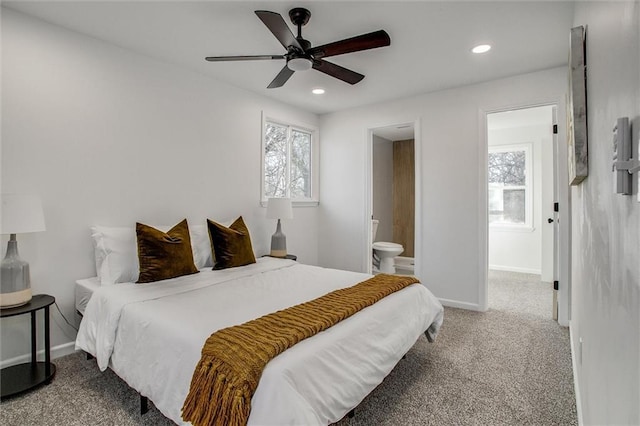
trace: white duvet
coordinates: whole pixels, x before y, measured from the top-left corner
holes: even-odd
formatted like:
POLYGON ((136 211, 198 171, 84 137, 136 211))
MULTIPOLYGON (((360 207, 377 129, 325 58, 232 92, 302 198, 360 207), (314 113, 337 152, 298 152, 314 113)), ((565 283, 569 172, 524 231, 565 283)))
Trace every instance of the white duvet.
MULTIPOLYGON (((328 269, 300 264, 293 261, 261 257, 256 264, 219 271, 203 270, 198 274, 147 284, 120 284, 97 288, 87 305, 75 346, 95 356, 101 371, 110 367, 133 388, 150 398, 163 415, 182 425, 181 409, 205 340, 216 330, 241 323, 278 310, 319 297, 331 291, 353 285, 370 277, 366 274, 328 269)), ((439 301, 421 284, 415 284, 389 296, 325 331, 303 341, 278 356, 267 364, 253 398, 249 425, 304 425, 327 424, 337 421, 353 408, 380 383, 425 330, 435 335, 442 322, 443 308, 439 301)))

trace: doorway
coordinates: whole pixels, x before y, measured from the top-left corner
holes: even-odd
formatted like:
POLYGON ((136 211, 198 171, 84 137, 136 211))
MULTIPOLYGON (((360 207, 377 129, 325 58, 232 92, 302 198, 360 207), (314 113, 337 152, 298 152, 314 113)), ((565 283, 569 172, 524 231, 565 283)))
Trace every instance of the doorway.
POLYGON ((554 126, 556 122, 556 106, 546 105, 490 113, 486 115, 487 141, 488 268, 490 277, 506 273, 528 275, 530 279, 538 279, 549 288, 549 305, 546 309, 549 317, 557 318, 557 300, 553 285, 557 275, 557 219, 554 210, 556 170, 554 126))
POLYGON ((419 146, 415 143, 417 132, 417 122, 407 122, 371 128, 368 129, 367 146, 368 157, 367 166, 367 189, 365 193, 368 198, 366 216, 367 237, 364 252, 365 271, 375 273, 381 270, 378 251, 373 249, 373 243, 388 242, 402 246, 402 253, 394 257, 394 269, 396 274, 407 274, 419 276, 419 262, 420 244, 416 236, 420 235, 416 218, 420 217, 418 213, 419 203, 418 189, 419 163, 419 146))

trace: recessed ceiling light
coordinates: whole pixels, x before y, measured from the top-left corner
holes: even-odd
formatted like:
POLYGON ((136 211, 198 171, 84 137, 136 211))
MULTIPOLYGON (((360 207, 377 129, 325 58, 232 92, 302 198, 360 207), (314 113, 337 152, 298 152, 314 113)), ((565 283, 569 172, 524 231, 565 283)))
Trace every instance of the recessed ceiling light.
POLYGON ((321 88, 314 88, 312 91, 313 94, 320 95, 325 93, 325 89, 321 88))
POLYGON ((472 50, 473 53, 483 53, 488 52, 491 48, 491 46, 486 44, 482 44, 482 45, 475 46, 472 50))

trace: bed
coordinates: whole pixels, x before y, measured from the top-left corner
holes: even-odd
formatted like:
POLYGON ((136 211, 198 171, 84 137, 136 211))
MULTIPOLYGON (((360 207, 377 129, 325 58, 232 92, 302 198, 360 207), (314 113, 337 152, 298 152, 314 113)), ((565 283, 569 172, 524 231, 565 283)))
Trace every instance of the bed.
POLYGON ((92 296, 93 292, 100 288, 100 282, 98 277, 93 277, 86 279, 81 279, 76 281, 75 290, 75 305, 77 313, 83 316, 87 305, 92 296))
MULTIPOLYGON (((221 270, 202 269, 199 273, 146 284, 123 283, 110 286, 100 286, 96 278, 78 281, 76 285, 76 307, 83 315, 75 347, 94 356, 101 371, 110 368, 144 397, 148 397, 164 415, 178 424, 185 424, 181 417, 181 411, 204 341, 216 330, 241 323, 321 296, 336 289, 348 287, 372 277, 367 274, 309 266, 290 260, 262 257, 254 264, 221 270)), ((264 425, 325 424, 336 422, 360 403, 386 376, 423 333, 432 341, 443 321, 443 305, 421 284, 414 284, 385 298, 328 329, 293 346, 268 363, 252 398, 248 424, 264 425)))

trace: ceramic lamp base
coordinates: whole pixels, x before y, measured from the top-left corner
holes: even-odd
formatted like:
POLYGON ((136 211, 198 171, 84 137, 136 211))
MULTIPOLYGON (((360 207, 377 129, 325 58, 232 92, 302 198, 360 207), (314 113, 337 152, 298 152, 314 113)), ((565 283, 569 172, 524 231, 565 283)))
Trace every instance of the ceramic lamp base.
POLYGON ((19 306, 28 303, 32 297, 30 282, 29 264, 19 257, 16 238, 15 234, 11 234, 10 239, 8 242, 6 254, 0 265, 0 307, 5 308, 19 306))
POLYGON ((29 302, 32 298, 32 292, 30 288, 28 288, 23 290, 9 293, 4 293, 0 294, 0 308, 4 309, 9 308, 21 306, 29 302))
POLYGON ((272 235, 271 242, 271 247, 270 256, 275 257, 286 257, 287 253, 286 244, 286 236, 282 232, 280 219, 278 219, 276 232, 272 235))
POLYGON ((271 250, 270 255, 272 257, 276 257, 285 258, 287 255, 287 251, 285 250, 271 250))

